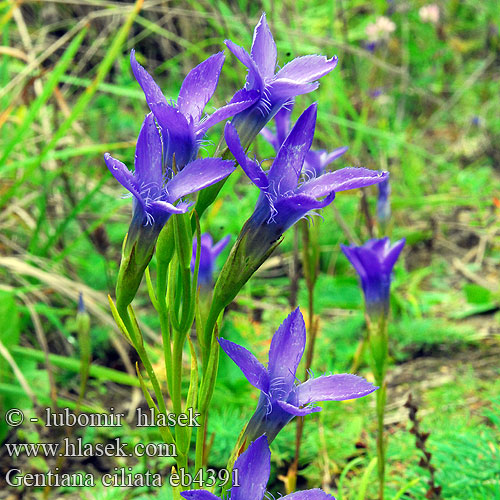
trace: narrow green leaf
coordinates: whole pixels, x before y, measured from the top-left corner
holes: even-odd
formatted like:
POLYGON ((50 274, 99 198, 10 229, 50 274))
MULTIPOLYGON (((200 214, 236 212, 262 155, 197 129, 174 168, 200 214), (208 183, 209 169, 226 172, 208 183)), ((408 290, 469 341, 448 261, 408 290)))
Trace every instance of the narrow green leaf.
POLYGON ((377 459, 375 456, 370 462, 363 475, 360 486, 358 491, 357 500, 364 500, 366 497, 366 493, 369 482, 370 484, 372 471, 373 471, 377 464, 377 459))
POLYGON ((54 68, 50 73, 50 76, 40 95, 32 103, 27 114, 18 127, 12 138, 6 146, 0 159, 0 165, 4 164, 8 156, 15 146, 22 141, 23 136, 30 128, 33 122, 39 114, 42 107, 47 101, 53 93, 54 89, 59 83, 62 75, 73 61, 73 58, 81 44, 87 32, 88 27, 84 27, 72 41, 54 68))
MULTIPOLYGON (((142 390, 149 407, 154 410, 155 417, 160 413, 158 408, 152 398, 143 378, 141 373, 137 361, 136 364, 136 370, 141 387, 142 390)), ((160 426, 158 428, 161 435, 165 442, 169 444, 175 444, 174 439, 168 427, 160 426)))
MULTIPOLYGON (((12 395, 17 397, 23 389, 18 385, 0 383, 0 394, 12 395)), ((59 408, 64 408, 66 407, 74 411, 77 407, 77 402, 61 398, 57 398, 57 404, 59 408)), ((105 409, 99 406, 78 405, 80 411, 91 413, 106 413, 105 409)), ((52 404, 51 398, 47 395, 37 393, 37 400, 42 405, 51 406, 52 404)))
MULTIPOLYGON (((99 380, 113 382, 125 385, 139 387, 140 385, 138 380, 126 373, 105 367, 95 365, 91 365, 89 371, 89 376, 99 380)), ((49 354, 50 363, 55 366, 76 373, 80 372, 80 360, 54 354, 49 354)), ((13 356, 18 356, 33 359, 39 362, 45 362, 45 355, 43 351, 19 346, 14 346, 9 350, 13 356)))
MULTIPOLYGON (((92 83, 79 98, 73 108, 71 113, 52 136, 52 138, 43 149, 38 157, 36 162, 26 169, 16 182, 8 189, 0 199, 0 208, 2 208, 19 186, 30 176, 35 169, 39 167, 50 151, 52 151, 59 141, 66 133, 77 118, 86 108, 97 90, 99 85, 107 75, 111 67, 116 60, 120 51, 122 45, 125 40, 132 25, 142 6, 144 0, 136 0, 134 7, 115 37, 103 60, 97 70, 97 74, 92 83)), ((29 247, 35 246, 37 241, 37 234, 36 231, 29 247)), ((44 213, 40 213, 40 217, 44 217, 44 213)))
MULTIPOLYGON (((191 358, 191 364, 190 383, 187 397, 186 402, 186 409, 187 411, 190 407, 194 409, 197 401, 198 391, 198 365, 196 352, 193 344, 191 340, 188 335, 188 340, 191 358)), ((191 441, 192 427, 188 427, 187 430, 188 432, 187 441, 188 445, 191 441)), ((185 450, 185 454, 187 454, 189 450, 185 450)))
POLYGON ((402 496, 407 491, 412 487, 417 484, 421 481, 421 478, 416 478, 409 482, 401 488, 400 489, 393 498, 392 500, 399 500, 402 496))

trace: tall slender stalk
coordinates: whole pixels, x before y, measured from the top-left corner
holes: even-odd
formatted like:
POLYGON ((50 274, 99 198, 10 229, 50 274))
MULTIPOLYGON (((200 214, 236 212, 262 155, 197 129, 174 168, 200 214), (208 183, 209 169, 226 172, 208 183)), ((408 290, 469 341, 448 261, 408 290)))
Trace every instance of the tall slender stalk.
POLYGON ((384 500, 385 468, 386 442, 384 434, 384 421, 386 398, 386 387, 385 376, 387 367, 388 351, 387 318, 382 313, 374 322, 373 319, 367 318, 369 337, 369 341, 371 352, 371 362, 376 384, 380 387, 376 394, 377 435, 377 457, 378 461, 377 465, 379 485, 379 492, 378 496, 379 500, 384 500))
MULTIPOLYGON (((313 227, 312 231, 305 220, 300 226, 302 233, 303 247, 302 260, 304 273, 307 285, 308 295, 308 326, 307 330, 309 334, 306 353, 306 359, 304 373, 304 381, 309 378, 309 372, 311 368, 314 354, 314 349, 317 332, 315 316, 314 292, 319 269, 319 254, 317 246, 317 227, 313 227)), ((300 450, 304 427, 304 417, 297 418, 294 460, 289 469, 287 478, 288 480, 287 489, 292 492, 295 488, 300 454, 300 450)))
POLYGON ((377 431, 377 456, 378 460, 377 464, 379 483, 379 500, 384 500, 385 469, 385 460, 386 444, 384 434, 384 419, 386 395, 386 387, 385 382, 380 387, 376 394, 377 431))

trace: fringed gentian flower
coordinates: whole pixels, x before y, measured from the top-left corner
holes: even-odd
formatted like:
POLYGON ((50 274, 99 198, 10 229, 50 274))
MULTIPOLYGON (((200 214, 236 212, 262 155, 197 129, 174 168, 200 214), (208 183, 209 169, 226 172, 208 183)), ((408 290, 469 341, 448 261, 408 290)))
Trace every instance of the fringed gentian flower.
POLYGON ((304 175, 312 175, 314 178, 324 174, 328 165, 346 153, 349 147, 345 146, 344 147, 340 147, 330 152, 323 150, 310 150, 306 157, 303 169, 304 175))
MULTIPOLYGON (((347 152, 348 147, 344 146, 336 149, 329 153, 324 150, 309 150, 306 155, 303 167, 301 172, 307 177, 317 177, 325 173, 327 166, 347 152)), ((274 133, 267 128, 262 129, 261 134, 273 147, 277 153, 290 131, 291 127, 291 121, 290 119, 293 107, 293 102, 291 105, 284 107, 275 115, 274 119, 276 126, 276 133, 274 133)))
POLYGON ((164 170, 162 166, 164 145, 152 114, 146 116, 138 138, 135 155, 135 173, 130 172, 124 164, 107 153, 103 156, 107 166, 115 178, 133 195, 134 201, 133 216, 123 249, 117 287, 117 306, 130 303, 135 295, 145 269, 151 259, 156 241, 163 226, 172 214, 184 213, 190 208, 190 203, 181 200, 186 196, 215 183, 229 175, 234 169, 233 162, 215 158, 198 159, 188 163, 182 171, 176 173, 168 167, 164 170))
POLYGON ((281 146, 268 173, 264 172, 257 162, 248 158, 245 153, 233 124, 226 124, 225 137, 229 148, 250 179, 261 191, 254 213, 246 225, 251 241, 250 245, 261 248, 268 246, 277 241, 286 230, 312 210, 323 208, 332 202, 336 192, 376 184, 387 178, 388 173, 374 171, 363 168, 346 168, 324 174, 303 182, 300 179, 304 164, 311 147, 315 128, 317 105, 313 104, 301 115, 281 146))
POLYGON ((333 201, 336 192, 363 187, 378 183, 387 177, 388 173, 374 171, 363 168, 346 168, 325 174, 304 182, 299 182, 304 161, 313 139, 316 117, 316 104, 312 104, 300 117, 280 148, 270 170, 266 173, 256 161, 249 159, 246 155, 235 128, 230 123, 226 124, 225 138, 229 148, 250 179, 261 191, 253 214, 245 224, 221 272, 214 291, 214 300, 218 308, 223 308, 234 298, 243 285, 278 245, 284 232, 300 219, 315 210, 323 208, 333 201))
MULTIPOLYGON (((262 436, 251 443, 247 450, 236 460, 233 470, 233 477, 237 477, 239 486, 232 486, 226 500, 263 500, 265 495, 266 489, 270 474, 271 453, 269 447, 266 436, 262 436)), ((327 494, 319 488, 296 492, 282 497, 282 500, 335 500, 333 496, 327 494)), ((187 500, 222 500, 212 493, 204 490, 191 490, 182 492, 181 496, 187 500)))
POLYGON ((276 45, 266 20, 266 16, 263 13, 255 29, 250 55, 246 50, 229 40, 224 41, 228 48, 248 69, 245 87, 247 91, 258 91, 259 98, 254 104, 234 116, 232 123, 238 132, 243 148, 246 149, 264 126, 285 105, 293 100, 295 96, 311 92, 319 86, 318 79, 324 76, 334 69, 337 63, 337 57, 329 59, 319 55, 310 55, 296 58, 275 73, 277 62, 277 52, 276 45))
POLYGON ((400 240, 391 246, 388 237, 381 239, 373 239, 358 247, 353 246, 349 247, 341 246, 343 251, 359 275, 364 295, 369 348, 371 353, 370 362, 375 382, 381 388, 377 393, 376 403, 377 425, 378 429, 377 438, 378 471, 379 483, 379 498, 383 497, 385 469, 385 457, 386 441, 384 437, 384 418, 386 395, 386 389, 385 376, 387 371, 389 338, 387 329, 390 304, 390 289, 392 270, 405 244, 405 239, 400 240))
POLYGON ((309 379, 303 383, 295 383, 297 369, 305 348, 306 340, 306 330, 301 311, 297 308, 285 320, 273 336, 269 353, 269 360, 267 368, 258 361, 252 353, 235 343, 219 337, 219 343, 227 355, 238 365, 249 382, 261 392, 257 408, 249 423, 245 432, 248 439, 253 440, 265 433, 271 443, 285 425, 296 416, 303 416, 313 412, 321 411, 320 407, 311 406, 312 403, 331 400, 340 401, 363 397, 378 389, 363 378, 351 374, 327 375, 309 379))
POLYGON ((210 116, 203 118, 203 110, 215 91, 224 60, 224 54, 221 52, 213 55, 189 72, 182 84, 176 104, 172 101, 168 102, 161 90, 149 73, 136 61, 134 49, 130 57, 133 73, 145 94, 146 100, 160 127, 164 143, 164 156, 167 166, 172 168, 174 154, 177 169, 182 170, 184 166, 196 158, 203 138, 210 127, 231 117, 254 103, 258 97, 258 93, 244 90, 237 92, 230 102, 217 110, 210 116))
POLYGON ((360 278, 365 300, 366 309, 368 316, 373 320, 377 322, 380 315, 387 316, 389 311, 390 289, 391 279, 393 268, 405 244, 405 239, 403 238, 391 246, 390 239, 386 237, 381 239, 373 239, 368 241, 362 246, 348 246, 341 245, 342 250, 353 266, 360 278))
POLYGON ((385 226, 388 222, 390 218, 391 214, 390 197, 391 189, 388 177, 387 179, 382 182, 378 184, 377 214, 377 218, 381 226, 385 226))
MULTIPOLYGON (((198 284, 203 288, 211 287, 213 283, 213 273, 216 259, 226 246, 230 240, 230 235, 226 236, 214 245, 212 236, 207 233, 201 234, 200 251, 200 257, 198 279, 198 284)), ((195 266, 197 246, 197 240, 195 236, 193 243, 191 266, 191 270, 193 271, 195 266)))

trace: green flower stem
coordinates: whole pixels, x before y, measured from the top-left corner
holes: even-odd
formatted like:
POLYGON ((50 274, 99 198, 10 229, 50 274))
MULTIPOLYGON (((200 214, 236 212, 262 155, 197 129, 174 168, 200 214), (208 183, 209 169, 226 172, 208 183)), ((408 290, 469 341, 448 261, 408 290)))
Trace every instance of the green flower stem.
POLYGON ((315 323, 314 302, 314 292, 319 272, 319 253, 318 230, 319 224, 310 228, 307 221, 303 219, 301 226, 303 241, 303 256, 302 254, 304 273, 308 291, 308 306, 309 322, 308 329, 309 335, 306 355, 305 380, 309 377, 308 372, 311 367, 314 353, 314 349, 317 331, 315 323))
POLYGON ((204 354, 207 358, 207 365, 203 372, 203 376, 199 393, 198 403, 198 407, 200 427, 197 429, 196 446, 195 471, 197 472, 204 466, 205 450, 205 442, 207 427, 208 411, 214 390, 217 376, 219 357, 219 344, 215 341, 216 321, 211 329, 213 333, 210 344, 210 350, 208 355, 204 354))
POLYGON ((173 242, 173 223, 170 219, 160 233, 157 244, 156 249, 157 270, 156 291, 157 311, 159 316, 162 339, 167 385, 169 393, 171 393, 172 383, 172 361, 171 338, 171 331, 169 315, 166 299, 167 295, 167 284, 169 280, 169 266, 174 254, 175 248, 173 242))
POLYGON ((384 436, 384 419, 386 396, 386 383, 384 382, 377 391, 376 398, 377 428, 377 447, 378 467, 379 489, 379 500, 384 500, 385 467, 385 458, 386 444, 384 436))
POLYGON ((196 299, 196 288, 191 286, 191 272, 189 267, 188 267, 181 270, 183 294, 183 299, 182 312, 180 324, 181 328, 180 330, 185 336, 190 329, 191 329, 194 319, 196 299))
POLYGON ((203 368, 202 373, 205 374, 208 366, 213 334, 217 321, 218 317, 223 310, 219 310, 219 308, 214 308, 214 304, 212 303, 205 325, 203 337, 202 355, 202 364, 203 368))
POLYGON ((149 358, 145 349, 142 336, 138 328, 133 325, 130 313, 131 305, 126 309, 117 308, 120 315, 134 344, 134 346, 147 372, 153 386, 154 391, 158 401, 158 406, 161 412, 166 412, 166 407, 159 383, 149 358))
MULTIPOLYGON (((303 244, 302 262, 308 291, 308 310, 309 324, 307 330, 309 334, 307 344, 304 380, 309 379, 309 371, 312 365, 317 331, 315 319, 314 292, 319 270, 319 255, 317 241, 318 237, 317 226, 311 231, 307 221, 304 220, 299 227, 302 232, 303 244)), ((296 429, 295 450, 295 455, 294 460, 288 471, 289 490, 295 490, 301 444, 304 428, 304 417, 297 419, 296 429)))
MULTIPOLYGON (((169 290, 169 298, 175 289, 175 300, 169 300, 170 310, 170 317, 172 328, 172 360, 171 371, 172 381, 170 393, 175 413, 178 414, 182 413, 182 391, 181 386, 183 371, 182 360, 185 341, 194 319, 196 298, 196 288, 192 282, 190 265, 192 249, 191 240, 192 236, 188 216, 181 215, 173 218, 173 224, 175 240, 175 251, 176 257, 171 265, 169 278, 175 276, 176 279, 169 280, 168 286, 169 290)), ((187 429, 178 425, 175 430, 178 445, 183 451, 189 447, 187 429)))
POLYGON ((203 468, 203 460, 204 456, 205 442, 207 427, 207 411, 200 412, 199 420, 200 426, 197 430, 196 444, 195 455, 195 474, 203 468))
MULTIPOLYGON (((188 392, 186 400, 186 407, 187 409, 191 408, 195 409, 197 403, 198 393, 198 383, 199 379, 198 368, 198 363, 197 354, 193 343, 188 335, 187 339, 189 347, 191 359, 190 378, 188 392)), ((188 454, 190 446, 193 427, 187 427, 187 437, 186 448, 185 453, 188 454)))
POLYGON ((120 315, 133 343, 136 350, 144 366, 152 384, 157 401, 158 407, 161 413, 167 415, 167 411, 161 388, 148 356, 144 347, 143 340, 136 328, 133 327, 128 308, 117 308, 120 315))
MULTIPOLYGON (((162 335, 163 348, 168 389, 172 402, 174 412, 178 415, 182 412, 182 392, 181 387, 183 371, 182 364, 183 347, 190 327, 193 320, 190 313, 195 300, 191 295, 195 288, 191 286, 190 269, 185 267, 186 255, 180 255, 178 241, 180 237, 179 224, 180 220, 176 218, 173 222, 173 226, 170 235, 176 238, 176 256, 172 253, 167 256, 169 262, 164 261, 158 269, 157 288, 157 296, 158 310, 162 335), (174 292, 177 299, 182 293, 182 302, 173 299, 174 292), (167 294, 169 298, 170 312, 167 304, 167 294), (178 290, 182 285, 182 291, 178 290), (182 309, 182 313, 178 310, 182 309)), ((176 426, 175 431, 177 450, 179 457, 182 450, 182 467, 187 468, 187 455, 189 446, 187 430, 183 427, 176 426)))
MULTIPOLYGON (((182 370, 182 358, 184 341, 186 337, 178 332, 175 334, 173 344, 173 356, 172 373, 173 377, 172 384, 171 395, 174 411, 177 415, 182 413, 182 396, 181 392, 182 370)), ((187 436, 185 427, 176 426, 175 433, 178 446, 183 450, 186 448, 186 444, 187 436)))
POLYGON ((374 374, 375 382, 379 387, 376 396, 377 436, 378 480, 379 478, 379 500, 384 500, 385 466, 386 441, 384 435, 384 419, 386 399, 386 387, 385 376, 387 368, 388 350, 387 317, 383 313, 379 315, 371 318, 367 316, 367 323, 369 335, 369 342, 371 351, 372 369, 374 374))
POLYGON ((180 304, 180 297, 177 288, 177 282, 176 277, 178 270, 178 261, 175 256, 169 267, 168 279, 167 296, 167 302, 169 306, 169 320, 172 326, 173 330, 180 331, 180 323, 175 312, 178 308, 180 304))
POLYGON ((172 353, 171 346, 171 336, 167 305, 166 304, 165 295, 158 299, 158 311, 160 322, 160 326, 162 337, 163 348, 167 386, 168 391, 171 395, 172 390, 173 378, 172 353))

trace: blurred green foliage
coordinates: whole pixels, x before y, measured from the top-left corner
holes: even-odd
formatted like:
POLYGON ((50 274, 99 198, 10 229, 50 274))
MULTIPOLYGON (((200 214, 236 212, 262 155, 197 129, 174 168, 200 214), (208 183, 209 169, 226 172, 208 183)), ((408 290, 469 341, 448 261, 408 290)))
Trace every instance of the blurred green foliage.
MULTIPOLYGON (((25 1, 16 15, 14 2, 0 1, 0 52, 0 230, 0 339, 43 404, 49 404, 50 381, 44 364, 22 355, 17 345, 43 350, 35 330, 33 312, 37 313, 50 352, 78 361, 75 325, 76 295, 60 280, 69 278, 76 288, 91 290, 91 341, 93 362, 122 371, 125 360, 116 352, 115 335, 101 316, 109 313, 105 295, 113 292, 122 241, 129 222, 131 199, 120 200, 123 191, 106 169, 101 155, 107 151, 132 166, 135 140, 147 106, 128 64, 129 49, 136 48, 139 61, 154 75, 166 95, 176 96, 186 72, 209 55, 222 49, 225 37, 249 48, 254 24, 265 10, 277 44, 279 64, 308 53, 337 54, 341 62, 314 93, 297 99, 293 120, 310 102, 319 101, 315 147, 329 150, 348 144, 349 151, 334 167, 350 165, 390 170, 393 214, 389 237, 407 237, 407 248, 395 271, 392 301, 391 354, 395 366, 422 356, 437 360, 433 371, 424 375, 429 384, 412 384, 422 373, 409 374, 408 389, 418 394, 423 427, 431 433, 428 444, 444 499, 500 499, 499 472, 500 405, 498 398, 498 366, 488 362, 488 352, 498 350, 498 276, 500 249, 498 230, 500 134, 498 9, 493 2, 453 1, 438 4, 441 16, 437 26, 420 20, 419 9, 425 2, 264 0, 146 2, 134 17, 131 1, 83 0, 71 3, 25 1), (389 16, 397 29, 372 51, 366 49, 366 27, 382 15, 389 16), (467 353, 484 353, 484 363, 468 363, 466 357, 442 381, 441 360, 467 353)), ((338 245, 348 240, 338 216, 361 242, 371 236, 360 206, 360 193, 340 193, 336 202, 310 223, 320 224, 321 273, 316 289, 316 306, 320 319, 314 373, 349 371, 364 330, 361 296, 356 279, 338 245)), ((316 487, 324 483, 345 499, 355 499, 365 483, 368 498, 375 497, 375 474, 366 469, 375 454, 374 406, 369 397, 355 402, 325 403, 323 412, 307 420, 298 486, 316 487)), ((270 337, 289 310, 289 264, 292 257, 293 231, 289 231, 275 258, 244 287, 220 334, 250 348, 264 363, 270 337)), ((222 356, 210 425, 212 466, 223 467, 239 433, 256 404, 258 395, 230 360, 222 356)), ((402 498, 425 498, 427 477, 407 425, 397 380, 390 380, 395 388, 390 410, 387 497, 402 498)), ((216 240, 229 233, 234 240, 259 195, 241 172, 233 174, 201 224, 216 240)), ((272 493, 284 492, 279 476, 285 474, 294 452, 295 427, 293 423, 280 434, 273 446, 272 493)), ((0 408, 32 407, 9 363, 0 355, 0 408)), ((105 374, 92 374, 84 404, 108 408, 125 398, 105 374)), ((229 53, 211 106, 218 107, 243 85, 245 70, 229 53)), ((79 383, 73 372, 53 364, 57 396, 72 402, 79 383)), ((87 498, 150 498, 159 492, 111 488, 76 492, 87 498)), ((40 428, 33 426, 16 434, 1 419, 0 440, 40 441, 40 428)), ((136 302, 142 318, 154 336, 158 325, 143 289, 136 302)), ((159 439, 158 433, 126 427, 118 432, 131 441, 159 439)), ((170 462, 151 458, 135 464, 136 470, 168 469, 170 462)), ((260 138, 251 149, 260 161, 271 158, 273 149, 260 138)), ((222 128, 212 129, 202 154, 214 152, 222 128)), ((84 439, 106 441, 116 437, 108 428, 97 435, 86 429, 84 439)), ((365 191, 371 215, 375 212, 376 189, 365 191)), ((308 292, 300 279, 298 301, 304 311, 308 292)), ((369 377, 363 362, 359 371, 369 377)))

